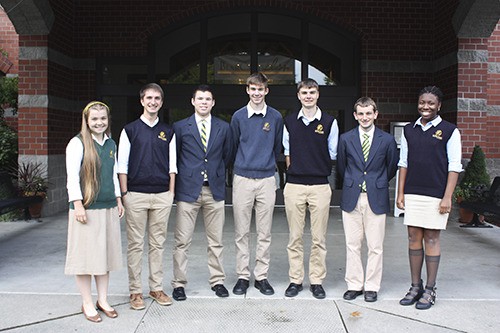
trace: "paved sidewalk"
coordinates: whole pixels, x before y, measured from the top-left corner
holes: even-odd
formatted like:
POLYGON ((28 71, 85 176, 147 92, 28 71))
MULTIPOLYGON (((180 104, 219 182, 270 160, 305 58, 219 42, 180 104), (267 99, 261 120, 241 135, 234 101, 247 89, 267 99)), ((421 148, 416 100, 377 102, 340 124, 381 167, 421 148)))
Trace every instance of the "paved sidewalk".
MULTIPOLYGON (((438 332, 492 332, 500 330, 500 228, 484 229, 460 229, 454 213, 441 239, 443 252, 438 277, 437 302, 430 310, 420 311, 412 307, 402 307, 397 303, 409 287, 406 231, 401 218, 388 217, 386 233, 383 282, 378 301, 374 303, 365 303, 362 296, 351 302, 341 299, 346 287, 344 280, 345 246, 340 210, 332 207, 327 241, 328 251, 328 275, 324 285, 327 295, 325 300, 315 300, 308 289, 308 281, 304 281, 304 290, 295 299, 284 298, 284 292, 289 282, 286 248, 288 237, 288 228, 283 208, 276 208, 273 229, 272 254, 269 280, 277 292, 272 296, 263 296, 251 285, 246 296, 231 295, 225 299, 217 298, 209 288, 205 237, 202 223, 198 223, 189 257, 187 300, 164 308, 146 297, 147 308, 142 312, 129 309, 126 267, 110 275, 110 300, 120 315, 116 320, 103 317, 103 321, 97 324, 86 321, 80 311, 81 303, 73 277, 64 275, 67 226, 67 213, 45 218, 40 222, 0 222, 0 332, 174 332, 438 332)), ((231 291, 236 280, 234 234, 232 210, 229 206, 226 210, 226 225, 224 230, 225 250, 226 287, 231 291)), ((171 295, 173 231, 175 212, 174 208, 169 224, 165 255, 165 291, 171 295)), ((310 233, 305 236, 305 249, 310 247, 310 233)), ((123 232, 123 248, 125 254, 126 238, 123 232)), ((252 246, 255 246, 255 234, 252 234, 252 246)), ((147 287, 147 274, 142 278, 147 287)))

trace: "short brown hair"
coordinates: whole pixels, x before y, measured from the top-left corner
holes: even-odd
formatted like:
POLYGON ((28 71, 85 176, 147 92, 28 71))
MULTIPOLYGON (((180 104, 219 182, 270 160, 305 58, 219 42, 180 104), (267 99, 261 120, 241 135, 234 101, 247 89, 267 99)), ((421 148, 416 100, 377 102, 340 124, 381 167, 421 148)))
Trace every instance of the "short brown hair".
POLYGON ((162 101, 164 100, 164 92, 160 85, 159 85, 155 83, 148 83, 141 88, 140 93, 140 97, 141 101, 144 97, 147 90, 154 90, 160 93, 162 101))
POLYGON ((297 85, 297 92, 298 92, 303 88, 316 88, 319 92, 319 84, 313 79, 309 78, 299 82, 297 85))
POLYGON ((253 74, 248 77, 246 82, 247 86, 252 85, 250 84, 258 85, 262 85, 267 88, 268 86, 268 80, 267 76, 263 73, 259 72, 253 74))
POLYGON ((374 100, 369 97, 361 97, 355 102, 354 106, 354 110, 356 113, 357 106, 365 107, 370 106, 372 106, 374 112, 378 112, 378 109, 376 104, 374 100))

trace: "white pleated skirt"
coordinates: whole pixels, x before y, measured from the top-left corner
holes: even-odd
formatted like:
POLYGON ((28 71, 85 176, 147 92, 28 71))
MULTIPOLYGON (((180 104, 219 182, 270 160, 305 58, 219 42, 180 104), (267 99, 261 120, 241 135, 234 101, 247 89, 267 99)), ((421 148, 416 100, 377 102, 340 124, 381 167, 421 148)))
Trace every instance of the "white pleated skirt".
POLYGON ((120 220, 118 214, 118 207, 104 209, 96 209, 86 210, 87 220, 87 224, 83 224, 75 220, 73 208, 69 210, 69 218, 66 261, 65 268, 65 274, 70 275, 103 275, 110 271, 119 270, 122 266, 122 254, 120 224, 120 220))
POLYGON ((442 199, 422 195, 408 194, 404 196, 405 200, 404 223, 405 225, 419 227, 429 229, 445 230, 446 229, 449 213, 443 214, 439 213, 439 205, 442 199))

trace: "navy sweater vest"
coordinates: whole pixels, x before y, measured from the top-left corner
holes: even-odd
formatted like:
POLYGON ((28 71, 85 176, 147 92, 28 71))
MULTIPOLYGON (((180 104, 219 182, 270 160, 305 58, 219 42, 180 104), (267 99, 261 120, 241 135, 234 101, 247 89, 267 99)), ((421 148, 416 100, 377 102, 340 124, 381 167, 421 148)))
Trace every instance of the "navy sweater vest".
POLYGON ((408 144, 408 154, 407 175, 404 190, 405 194, 412 194, 423 195, 438 198, 443 198, 447 182, 448 172, 448 162, 446 145, 456 127, 455 125, 443 120, 435 127, 423 131, 420 125, 414 126, 415 122, 410 123, 404 127, 404 134, 408 144))
POLYGON ((159 122, 153 127, 149 126, 140 119, 126 125, 125 129, 131 145, 128 168, 128 190, 136 192, 147 193, 159 193, 168 191, 170 179, 169 170, 169 145, 173 136, 173 129, 167 124, 159 122))
POLYGON ((299 112, 297 112, 285 118, 285 125, 289 134, 290 158, 291 163, 287 173, 287 182, 291 183, 309 185, 328 184, 328 177, 331 173, 332 165, 328 148, 328 138, 334 121, 334 117, 323 112, 320 120, 313 120, 307 127, 302 120, 297 118, 299 112))

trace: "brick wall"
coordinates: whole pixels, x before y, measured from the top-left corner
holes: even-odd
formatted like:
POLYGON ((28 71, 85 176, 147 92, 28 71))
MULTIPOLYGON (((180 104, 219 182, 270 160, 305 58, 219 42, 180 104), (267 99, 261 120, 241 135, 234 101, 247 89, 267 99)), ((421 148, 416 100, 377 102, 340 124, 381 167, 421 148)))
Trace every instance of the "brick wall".
POLYGON ((18 36, 13 25, 4 10, 0 8, 0 48, 7 54, 0 54, 0 71, 1 71, 7 74, 18 74, 18 36))
MULTIPOLYGON (((457 75, 458 83, 458 91, 457 98, 462 100, 463 104, 459 104, 458 119, 457 124, 461 130, 463 145, 463 153, 464 157, 468 157, 472 152, 474 145, 478 145, 485 146, 487 131, 484 125, 487 121, 487 115, 486 110, 479 100, 487 100, 487 72, 488 64, 485 62, 480 62, 473 58, 470 62, 459 62, 457 75)), ((474 52, 486 49, 487 40, 479 38, 461 38, 459 41, 459 51, 470 51, 474 52)))
MULTIPOLYGON (((40 96, 46 96, 48 91, 48 61, 43 59, 30 59, 30 56, 22 56, 19 60, 19 100, 18 121, 19 151, 19 155, 47 155, 49 150, 48 141, 48 118, 47 109, 42 107, 31 107, 30 101, 24 101, 23 96, 40 96)), ((46 40, 47 36, 20 36, 19 41, 19 47, 24 49, 43 47, 47 45, 46 40)))
POLYGON ((427 39, 432 39, 433 55, 436 59, 445 56, 450 53, 456 52, 458 45, 458 39, 451 23, 454 14, 460 1, 458 0, 441 0, 439 1, 434 1, 435 6, 434 10, 427 8, 426 14, 432 17, 432 23, 434 27, 434 31, 432 35, 427 35, 427 39), (430 13, 433 12, 433 15, 430 13))
POLYGON ((498 134, 500 131, 500 24, 497 24, 495 29, 488 41, 488 62, 489 66, 488 70, 487 89, 487 104, 488 114, 486 126, 487 145, 485 150, 488 157, 500 159, 500 135, 498 134))
MULTIPOLYGON (((17 34, 14 27, 3 9, 0 9, 0 50, 1 48, 0 57, 0 71, 7 75, 18 75, 18 58, 19 52, 18 43, 19 43, 17 34)), ((17 115, 4 114, 4 118, 7 124, 13 129, 17 129, 18 125, 17 115)))

